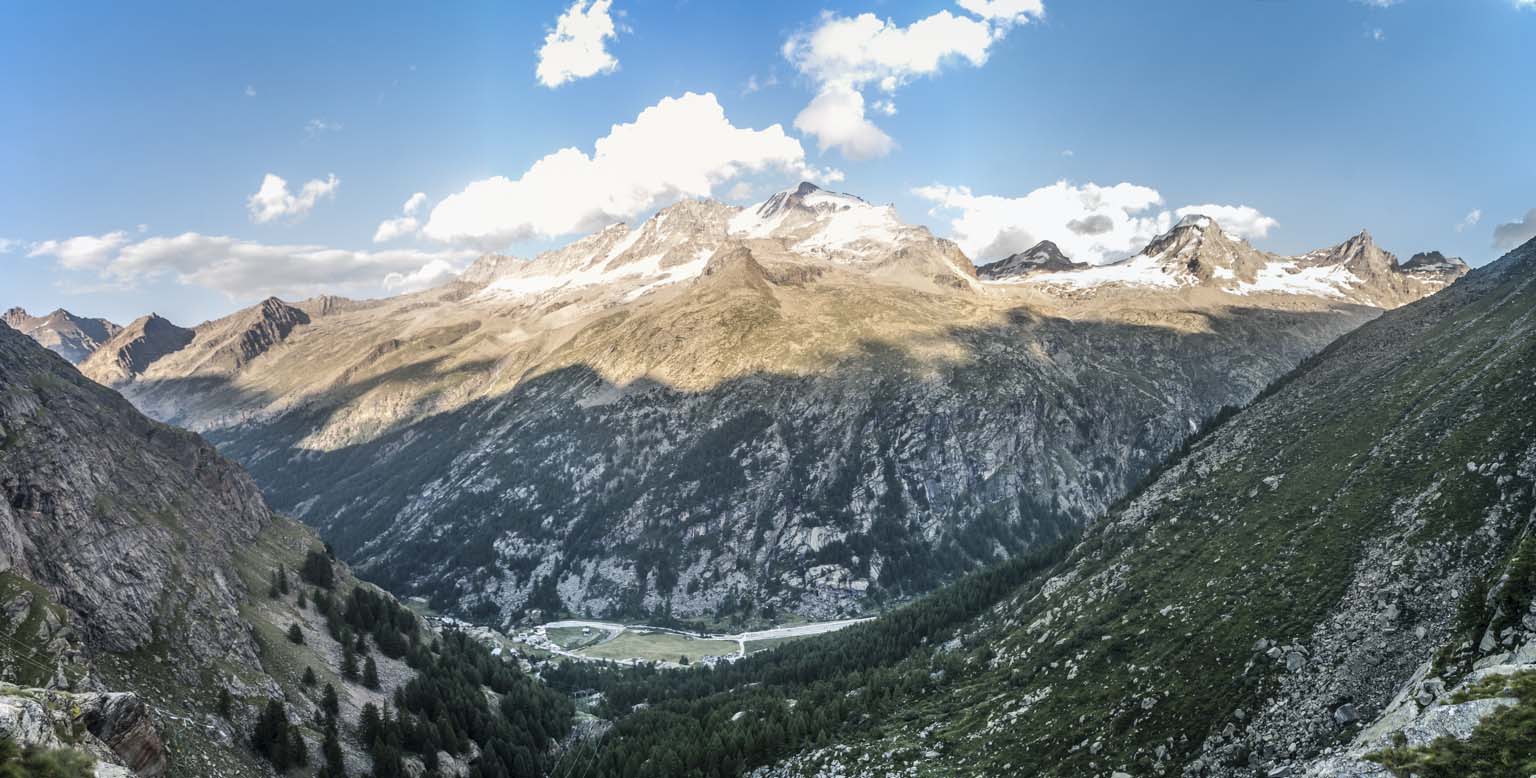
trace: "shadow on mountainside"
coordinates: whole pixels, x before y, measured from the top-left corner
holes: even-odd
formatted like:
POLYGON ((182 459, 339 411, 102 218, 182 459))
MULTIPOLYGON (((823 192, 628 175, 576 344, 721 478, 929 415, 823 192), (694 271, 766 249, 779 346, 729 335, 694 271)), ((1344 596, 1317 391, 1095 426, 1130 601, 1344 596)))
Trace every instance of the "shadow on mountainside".
POLYGON ((900 344, 868 339, 832 370, 811 377, 755 371, 698 392, 643 379, 616 387, 590 366, 577 365, 527 377, 508 392, 374 433, 368 442, 321 452, 297 444, 372 390, 444 370, 471 373, 497 369, 490 360, 444 368, 439 354, 370 377, 269 421, 206 431, 209 438, 249 468, 273 503, 318 527, 344 557, 396 592, 431 596, 439 607, 477 605, 484 615, 513 613, 527 603, 552 605, 555 589, 573 609, 616 615, 675 609, 680 615, 781 607, 825 613, 848 611, 863 600, 917 594, 978 566, 1039 548, 1092 521, 1222 407, 1241 405, 1310 354, 1377 313, 1373 308, 1309 313, 1238 307, 1207 317, 1204 331, 1184 332, 1160 326, 1049 318, 1020 307, 995 326, 951 328, 946 335, 967 357, 941 366, 918 361, 900 344))

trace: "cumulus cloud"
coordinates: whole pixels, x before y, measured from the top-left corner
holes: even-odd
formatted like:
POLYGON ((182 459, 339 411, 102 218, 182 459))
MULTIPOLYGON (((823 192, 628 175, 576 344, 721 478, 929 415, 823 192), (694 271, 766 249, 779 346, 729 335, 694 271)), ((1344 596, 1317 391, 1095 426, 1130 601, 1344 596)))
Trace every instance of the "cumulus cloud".
POLYGON ((549 32, 538 54, 539 59, 536 69, 537 80, 546 87, 554 88, 570 81, 615 71, 619 62, 606 49, 606 41, 616 38, 618 30, 610 13, 611 0, 576 0, 557 20, 555 28, 549 32))
POLYGON ((1463 220, 1456 225, 1455 231, 1459 233, 1464 231, 1478 224, 1482 217, 1482 213, 1480 209, 1473 209, 1467 213, 1463 220))
POLYGON ((1277 221, 1246 205, 1235 206, 1211 204, 1186 206, 1176 209, 1175 215, 1180 218, 1192 215, 1202 215, 1215 220, 1226 234, 1247 239, 1254 239, 1267 237, 1271 229, 1279 225, 1277 221))
POLYGON ((427 199, 425 193, 416 192, 402 205, 402 216, 385 220, 380 223, 372 239, 374 243, 381 243, 416 234, 420 228, 419 221, 414 217, 424 205, 427 199))
POLYGON ((62 267, 73 270, 100 267, 111 257, 116 249, 128 242, 130 236, 124 231, 114 231, 98 236, 81 236, 58 240, 48 240, 33 244, 28 255, 34 257, 53 256, 62 267))
POLYGON ((417 288, 451 276, 475 257, 477 252, 461 250, 433 251, 405 250, 355 251, 316 245, 273 245, 227 237, 190 232, 175 236, 153 237, 128 243, 123 233, 78 237, 38 244, 31 252, 33 256, 53 256, 63 267, 94 267, 104 281, 128 285, 170 274, 180 283, 221 292, 233 297, 277 295, 295 297, 352 290, 417 288), (73 248, 89 244, 111 248, 93 253, 89 265, 70 265, 73 248))
POLYGON ((896 147, 892 139, 865 117, 865 89, 874 88, 885 95, 870 106, 889 116, 897 111, 891 96, 902 86, 916 78, 935 75, 951 62, 980 66, 986 63, 990 49, 1014 26, 1043 16, 1044 10, 1041 0, 959 0, 963 15, 944 9, 904 27, 869 12, 848 18, 825 11, 814 26, 791 35, 781 48, 784 58, 816 85, 817 95, 795 119, 794 127, 817 138, 820 149, 836 148, 849 158, 860 159, 887 154, 896 147))
POLYGON ((462 272, 462 268, 445 259, 434 259, 416 270, 407 273, 393 272, 386 275, 382 284, 386 290, 398 293, 417 291, 444 284, 455 278, 462 272))
POLYGON ((463 191, 443 199, 432 210, 422 233, 435 240, 471 243, 488 249, 515 240, 537 237, 549 238, 596 229, 616 221, 626 221, 673 199, 710 196, 716 188, 745 174, 773 170, 819 181, 839 181, 841 173, 808 167, 803 147, 777 124, 758 130, 732 126, 714 95, 686 93, 682 97, 665 99, 641 112, 633 123, 614 125, 606 136, 596 141, 591 155, 578 148, 564 148, 545 156, 514 180, 500 175, 470 183, 463 191))
POLYGON ((311 211, 321 197, 333 198, 340 182, 335 175, 331 173, 326 180, 315 179, 305 182, 297 196, 290 191, 286 180, 274 174, 268 173, 264 177, 258 191, 247 199, 247 207, 253 222, 264 223, 283 217, 295 219, 300 218, 311 211))
POLYGON ((1522 219, 1507 223, 1502 223, 1496 226, 1494 232, 1494 248, 1501 250, 1507 250, 1515 248, 1536 237, 1536 209, 1530 209, 1522 219))
POLYGON ((1277 223, 1251 207, 1208 204, 1162 210, 1163 199, 1158 190, 1125 182, 1106 187, 1091 183, 1079 186, 1061 181, 1018 197, 974 194, 968 187, 937 184, 913 189, 914 194, 934 204, 930 214, 950 218, 950 233, 968 255, 984 263, 1027 249, 1042 240, 1052 240, 1074 261, 1102 264, 1132 255, 1158 234, 1167 230, 1181 217, 1195 212, 1214 218, 1228 234, 1248 238, 1265 236, 1277 223))
POLYGON ((895 141, 866 117, 864 96, 857 90, 839 85, 828 85, 795 117, 794 126, 802 132, 816 137, 819 150, 823 152, 832 147, 838 148, 845 157, 858 160, 880 157, 889 154, 895 147, 895 141))

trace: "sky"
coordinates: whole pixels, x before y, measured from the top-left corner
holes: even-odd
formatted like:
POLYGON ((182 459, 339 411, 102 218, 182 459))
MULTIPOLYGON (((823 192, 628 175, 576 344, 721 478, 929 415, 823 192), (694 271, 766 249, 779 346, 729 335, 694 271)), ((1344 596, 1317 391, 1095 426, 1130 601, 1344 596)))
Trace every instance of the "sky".
POLYGON ((1400 257, 1435 248, 1483 265, 1536 231, 1536 0, 959 0, 748 3, 636 0, 415 3, 79 3, 64 0, 0 6, 0 307, 59 308, 125 322, 152 310, 188 326, 269 296, 381 296, 444 282, 487 249, 528 257, 616 221, 635 223, 678 199, 707 196, 745 206, 804 179, 895 207, 902 218, 955 240, 979 263, 1051 238, 1076 260, 1104 262, 1128 256, 1177 216, 1201 211, 1261 248, 1290 254, 1340 242, 1363 228, 1400 257))

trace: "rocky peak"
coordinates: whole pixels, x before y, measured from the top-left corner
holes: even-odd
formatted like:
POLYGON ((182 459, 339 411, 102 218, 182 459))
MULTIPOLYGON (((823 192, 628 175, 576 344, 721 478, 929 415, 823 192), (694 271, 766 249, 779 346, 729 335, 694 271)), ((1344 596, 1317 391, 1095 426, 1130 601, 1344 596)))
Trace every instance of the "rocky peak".
POLYGON ((488 253, 479 257, 459 276, 459 280, 465 283, 482 286, 526 263, 526 260, 507 254, 488 253))
POLYGON ((227 343, 213 353, 214 363, 223 362, 236 369, 264 353, 277 344, 285 340, 296 327, 310 323, 309 314, 275 297, 269 297, 240 316, 243 326, 233 333, 227 343))
POLYGON ((81 364, 81 370, 98 382, 111 385, 133 380, 158 360, 187 346, 195 336, 194 330, 179 327, 155 313, 137 319, 123 328, 81 364))
POLYGON ((1043 240, 1024 252, 1016 253, 996 262, 978 268, 977 272, 981 278, 993 280, 1013 277, 1035 272, 1052 272, 1065 271, 1085 267, 1087 265, 1072 262, 1053 241, 1043 240))
POLYGON ((1409 260, 1400 266, 1401 271, 1416 273, 1422 272, 1439 273, 1452 273, 1463 274, 1470 269, 1460 257, 1446 257, 1439 251, 1415 253, 1409 260))

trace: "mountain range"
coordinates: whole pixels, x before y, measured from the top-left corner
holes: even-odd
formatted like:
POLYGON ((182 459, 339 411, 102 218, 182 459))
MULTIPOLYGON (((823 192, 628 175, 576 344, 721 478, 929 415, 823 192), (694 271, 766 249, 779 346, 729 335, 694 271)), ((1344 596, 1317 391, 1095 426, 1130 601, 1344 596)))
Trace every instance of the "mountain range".
POLYGON ((1186 445, 1079 538, 1002 563, 866 624, 742 660, 725 670, 665 679, 630 670, 602 679, 617 722, 595 772, 605 776, 644 774, 633 765, 665 764, 675 774, 777 778, 909 776, 1219 776, 1229 778, 1518 778, 1536 765, 1536 415, 1536 244, 1534 240, 1431 297, 1391 311, 1338 339, 1186 445))
POLYGON ((319 529, 343 557, 395 592, 426 596, 439 608, 504 621, 541 607, 601 615, 749 616, 846 614, 927 590, 968 570, 1042 547, 1088 524, 1224 407, 1240 405, 1332 340, 1388 309, 1437 291, 1467 271, 1459 260, 1420 258, 1400 264, 1367 234, 1294 258, 1259 251, 1203 216, 1186 218, 1132 257, 1109 265, 1078 265, 1043 246, 978 271, 956 245, 897 219, 894 209, 804 184, 745 209, 710 201, 682 201, 635 227, 618 224, 530 260, 488 254, 448 286, 382 300, 270 300, 187 331, 153 316, 122 329, 81 365, 86 375, 117 389, 152 417, 199 431, 247 467, 273 503, 319 529))

